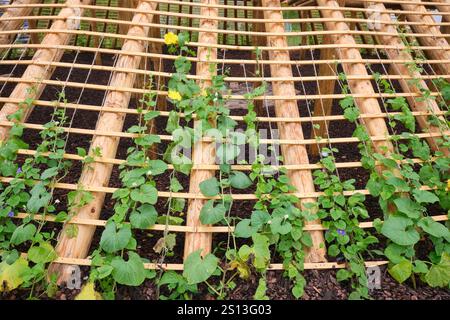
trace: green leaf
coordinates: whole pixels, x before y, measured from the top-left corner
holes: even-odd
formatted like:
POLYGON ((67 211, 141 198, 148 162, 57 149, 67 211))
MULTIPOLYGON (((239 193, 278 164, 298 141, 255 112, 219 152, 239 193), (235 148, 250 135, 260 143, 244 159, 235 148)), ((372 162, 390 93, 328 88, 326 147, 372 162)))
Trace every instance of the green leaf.
POLYGON ((413 195, 417 202, 418 201, 420 203, 434 203, 439 201, 439 198, 433 193, 429 191, 417 189, 414 189, 413 191, 413 195))
POLYGON ((36 227, 32 224, 27 224, 25 225, 21 225, 15 229, 11 237, 11 238, 10 242, 15 245, 18 245, 29 240, 31 240, 36 232, 36 227))
POLYGON ((214 224, 224 219, 225 216, 226 210, 225 206, 221 203, 220 203, 215 206, 214 205, 215 200, 210 200, 205 203, 200 212, 200 221, 204 224, 214 224))
POLYGON ((0 263, 0 292, 7 292, 13 290, 17 288, 24 282, 24 278, 30 269, 28 266, 28 261, 21 257, 19 257, 12 265, 8 264, 4 261, 0 263))
POLYGON ((230 143, 224 143, 219 146, 216 153, 219 158, 221 162, 219 163, 228 163, 234 160, 240 153, 240 147, 230 143))
POLYGON ((111 261, 111 265, 113 268, 112 275, 114 279, 117 283, 129 286, 137 286, 141 285, 144 281, 146 277, 146 271, 143 263, 139 255, 133 252, 128 252, 128 261, 126 261, 121 257, 116 257, 111 261))
POLYGON ((239 238, 247 238, 251 237, 254 232, 254 230, 250 225, 251 222, 250 219, 243 219, 237 224, 234 231, 234 235, 239 238))
POLYGON ((255 300, 269 300, 269 299, 266 294, 267 287, 266 282, 266 281, 264 278, 260 278, 258 284, 254 297, 255 300))
POLYGON ((394 202, 396 206, 399 211, 400 212, 406 215, 411 218, 416 219, 418 218, 423 210, 422 206, 421 206, 415 202, 408 198, 404 197, 396 199, 395 198, 394 202))
POLYGON ((152 185, 148 184, 143 184, 145 185, 141 185, 139 189, 135 189, 131 192, 130 196, 132 200, 143 203, 155 204, 157 201, 158 196, 158 192, 156 188, 152 185))
POLYGON ((404 260, 399 263, 388 269, 389 274, 397 281, 400 283, 402 283, 406 280, 411 276, 413 267, 412 263, 408 260, 404 260))
POLYGON ((144 204, 137 208, 137 210, 132 212, 130 216, 130 222, 133 228, 146 229, 154 225, 156 221, 158 215, 156 210, 154 206, 149 204, 144 204))
POLYGON ((188 256, 184 263, 184 268, 183 275, 187 280, 188 284, 195 284, 200 283, 205 281, 214 273, 217 268, 218 262, 218 258, 211 254, 207 254, 202 260, 201 253, 202 249, 199 249, 188 256))
POLYGON ((296 299, 298 299, 302 297, 304 293, 304 288, 306 284, 306 281, 304 277, 300 275, 296 280, 295 284, 292 289, 292 293, 296 299))
POLYGON ((442 224, 435 221, 430 217, 425 217, 421 219, 420 219, 417 225, 425 231, 435 237, 440 238, 440 237, 449 238, 450 236, 450 231, 442 224))
POLYGON ((202 181, 199 185, 200 189, 203 195, 207 197, 212 197, 218 195, 220 191, 219 184, 216 178, 215 177, 202 181))
POLYGON ((45 180, 53 177, 57 175, 58 173, 58 167, 51 167, 53 168, 49 168, 42 172, 41 176, 41 180, 45 180))
POLYGON ((52 245, 48 242, 42 242, 38 245, 40 246, 35 246, 31 247, 28 251, 28 259, 33 262, 36 263, 48 263, 53 261, 57 258, 57 254, 52 245))
POLYGON ((442 256, 439 264, 433 265, 425 276, 425 279, 428 284, 433 287, 448 287, 450 282, 450 255, 444 252, 442 256))
POLYGON ((108 253, 112 253, 116 252, 125 248, 129 242, 132 236, 131 232, 130 227, 126 225, 122 227, 119 231, 116 231, 116 227, 115 222, 111 221, 106 224, 105 229, 102 234, 100 241, 100 246, 104 251, 108 253))
POLYGON ((352 277, 352 273, 349 271, 345 269, 340 269, 336 274, 336 278, 338 282, 344 281, 352 277))
POLYGON ((251 186, 252 185, 252 181, 251 180, 247 175, 242 172, 238 171, 234 171, 231 176, 230 179, 230 183, 233 188, 240 189, 245 189, 251 186))
POLYGON ((428 267, 426 263, 420 260, 415 260, 414 263, 413 272, 416 273, 424 273, 424 274, 428 272, 429 271, 428 267))
POLYGON ((253 244, 253 249, 255 256, 254 265, 256 269, 258 269, 262 270, 266 268, 270 260, 269 239, 265 236, 259 234, 255 234, 252 236, 253 244))
POLYGON ((292 227, 291 223, 286 219, 282 216, 277 216, 272 219, 272 224, 271 222, 270 226, 272 233, 277 234, 277 233, 283 235, 287 234, 291 231, 292 227))
POLYGON ((412 245, 416 243, 420 240, 420 236, 418 232, 414 229, 414 225, 413 221, 408 218, 403 217, 399 216, 389 216, 383 224, 381 231, 381 233, 396 243, 400 245, 407 246, 412 245))
POLYGON ((30 212, 31 213, 36 213, 42 208, 48 205, 48 201, 49 202, 51 198, 51 194, 47 192, 47 191, 42 181, 34 186, 30 192, 32 197, 28 200, 27 204, 27 208, 30 212))

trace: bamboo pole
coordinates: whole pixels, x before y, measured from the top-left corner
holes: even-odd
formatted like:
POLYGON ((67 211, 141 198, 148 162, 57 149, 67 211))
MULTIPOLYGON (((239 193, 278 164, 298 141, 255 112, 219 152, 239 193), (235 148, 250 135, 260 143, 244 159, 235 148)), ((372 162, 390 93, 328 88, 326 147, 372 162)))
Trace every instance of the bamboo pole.
MULTIPOLYGON (((317 99, 314 103, 314 112, 313 116, 327 116, 331 115, 333 102, 333 99, 317 99)), ((317 86, 318 94, 333 94, 335 89, 336 79, 317 81, 317 86)), ((336 64, 321 64, 319 67, 319 76, 334 76, 337 72, 336 64)), ((328 137, 327 131, 328 121, 322 121, 317 123, 320 127, 317 129, 312 129, 311 133, 317 137, 328 137)), ((331 48, 321 49, 320 59, 332 60, 335 59, 335 51, 331 48)), ((312 156, 317 156, 320 151, 319 144, 311 145, 310 152, 312 156)), ((324 43, 331 43, 331 40, 330 36, 324 36, 324 43)))
MULTIPOLYGON (((33 6, 26 6, 22 7, 15 7, 7 8, 3 14, 0 18, 0 31, 9 30, 17 30, 22 25, 24 21, 19 19, 15 20, 7 20, 11 18, 26 16, 30 15, 33 10, 33 6)), ((0 35, 0 44, 7 44, 11 43, 14 38, 14 34, 6 34, 4 35, 0 35)), ((40 0, 15 0, 12 4, 25 5, 31 5, 40 2, 40 0)))
MULTIPOLYGON (((425 6, 421 4, 420 0, 413 0, 418 4, 401 4, 402 9, 410 11, 417 12, 416 14, 407 14, 405 15, 408 21, 420 23, 424 25, 416 24, 412 25, 412 29, 417 33, 427 33, 433 35, 429 37, 417 37, 418 41, 425 46, 434 46, 441 47, 441 50, 425 50, 426 54, 436 60, 445 60, 450 58, 450 47, 446 39, 439 29, 439 27, 434 25, 427 25, 436 23, 431 15, 423 15, 419 14, 428 12, 425 6)), ((443 63, 436 66, 439 72, 446 75, 450 74, 450 64, 446 63, 443 63)))
MULTIPOLYGON (((291 184, 301 193, 305 193, 314 192, 315 188, 310 170, 293 170, 288 172, 291 184)), ((321 262, 326 261, 325 255, 326 253, 324 242, 323 233, 319 231, 313 231, 311 234, 313 246, 307 250, 305 260, 307 262, 321 262)), ((282 146, 281 149, 285 164, 309 164, 307 150, 304 146, 282 146)), ((286 100, 280 100, 275 102, 275 113, 277 117, 294 117, 296 118, 300 116, 296 101, 286 100)), ((301 125, 299 123, 291 122, 278 125, 279 135, 281 139, 287 138, 300 139, 304 138, 301 125)), ((269 21, 265 23, 265 29, 273 31, 284 31, 284 25, 282 22, 274 23, 270 22, 271 19, 282 19, 282 12, 278 10, 273 10, 269 11, 264 11, 264 18, 269 21)), ((293 81, 273 81, 272 84, 274 94, 295 95, 295 89, 293 81)), ((282 65, 270 65, 271 75, 277 77, 292 76, 292 70, 290 66, 282 65)), ((267 44, 274 47, 287 47, 287 38, 284 36, 267 36, 267 44)), ((290 60, 289 52, 285 50, 269 51, 269 59, 276 61, 283 61, 290 60)), ((262 0, 262 6, 267 7, 281 7, 280 0, 262 0)), ((303 204, 315 201, 313 198, 307 198, 300 201, 302 208, 305 209, 303 204)), ((319 224, 320 220, 306 221, 305 224, 319 224)))
MULTIPOLYGON (((96 226, 78 226, 78 231, 76 237, 69 237, 66 232, 66 225, 60 233, 56 250, 60 257, 83 258, 87 256, 96 226)), ((84 166, 78 184, 84 187, 100 187, 107 186, 110 178, 113 165, 95 162, 84 166)), ((96 131, 122 131, 125 118, 125 114, 114 112, 101 112, 96 127, 96 131)), ((92 201, 88 205, 74 209, 74 217, 94 219, 98 219, 105 197, 105 192, 94 192, 92 201)), ((100 148, 103 157, 115 157, 120 138, 97 135, 92 138, 90 153, 96 148, 100 148)), ((120 92, 112 90, 107 93, 104 106, 112 108, 124 109, 128 108, 131 92, 120 92)), ((154 14, 136 13, 132 19, 134 26, 129 29, 127 35, 147 36, 150 28, 141 24, 152 21, 154 14)), ((125 72, 115 71, 111 79, 111 86, 132 88, 136 78, 135 74, 125 72)), ((140 56, 119 55, 117 62, 117 67, 138 68, 141 60, 140 56)), ((126 40, 123 45, 123 50, 128 51, 145 52, 147 44, 143 41, 131 40, 126 40)), ((52 268, 52 272, 58 272, 58 283, 66 282, 72 271, 71 267, 54 264, 52 268)), ((155 10, 158 4, 154 2, 139 1, 137 10, 155 10)))
MULTIPOLYGON (((410 68, 405 64, 393 63, 391 65, 394 72, 399 75, 408 76, 412 77, 416 81, 409 81, 405 79, 400 79, 399 81, 404 92, 411 92, 421 94, 421 89, 427 91, 428 87, 426 83, 421 77, 421 73, 414 69, 410 68)), ((398 49, 386 49, 387 56, 392 60, 401 59, 413 59, 400 37, 401 36, 378 36, 378 43, 396 46, 398 49)), ((431 99, 424 100, 411 97, 406 98, 413 111, 421 112, 430 111, 438 114, 441 110, 435 100, 431 99)), ((427 121, 427 117, 423 116, 417 116, 416 118, 422 130, 422 131, 436 133, 440 132, 439 127, 434 126, 427 121)), ((365 3, 365 7, 370 7, 380 12, 378 20, 385 21, 391 21, 390 15, 382 12, 387 8, 381 3, 365 3)), ((380 31, 396 34, 397 30, 393 25, 380 23, 374 27, 380 31)), ((434 151, 439 150, 439 146, 435 138, 431 137, 427 139, 430 146, 434 151)), ((444 124, 446 120, 442 117, 438 117, 444 124)), ((448 156, 448 149, 445 149, 444 151, 448 156)))
MULTIPOLYGON (((9 98, 20 99, 23 101, 27 98, 35 98, 40 96, 45 86, 42 81, 50 78, 55 68, 44 64, 60 60, 65 50, 46 48, 45 47, 36 51, 32 60, 41 64, 30 64, 22 75, 22 79, 34 79, 39 82, 35 84, 28 82, 22 82, 17 84, 9 98)), ((67 0, 66 4, 71 6, 62 9, 58 15, 58 19, 54 21, 49 30, 55 29, 58 30, 71 30, 78 29, 79 25, 79 20, 71 17, 81 17, 84 11, 76 5, 86 5, 90 4, 91 0, 67 0)), ((42 40, 42 45, 53 45, 57 44, 66 45, 70 41, 71 35, 68 33, 53 33, 49 32, 42 40)), ((21 103, 5 103, 0 112, 0 121, 6 120, 9 115, 13 114, 22 108, 21 103)), ((8 136, 9 127, 0 127, 0 141, 5 140, 8 136)), ((22 120, 26 120, 32 110, 30 107, 29 109, 23 109, 22 120)))
MULTIPOLYGON (((201 46, 202 42, 208 44, 217 43, 218 39, 218 33, 205 30, 213 30, 218 28, 218 20, 208 19, 208 17, 217 17, 219 12, 217 8, 212 8, 202 7, 199 12, 204 18, 200 19, 199 25, 204 31, 199 33, 198 42, 200 44, 197 51, 197 57, 201 60, 197 63, 196 70, 196 74, 202 76, 211 76, 210 71, 210 64, 208 60, 217 58, 217 49, 211 49, 201 46)), ((186 233, 184 252, 184 260, 193 252, 202 249, 202 254, 205 255, 211 251, 212 241, 212 233, 196 232, 194 233, 186 233)), ((192 155, 192 161, 194 165, 199 164, 215 164, 215 143, 207 143, 200 141, 193 146, 192 155)), ((199 218, 201 209, 206 202, 198 199, 189 201, 186 222, 186 226, 202 226, 199 218)), ((193 170, 190 179, 189 192, 194 193, 200 193, 199 183, 214 176, 214 171, 208 170, 193 170)), ((211 79, 200 82, 200 87, 205 88, 211 85, 211 79)), ((206 3, 214 5, 219 4, 219 0, 203 0, 199 3, 206 3)))

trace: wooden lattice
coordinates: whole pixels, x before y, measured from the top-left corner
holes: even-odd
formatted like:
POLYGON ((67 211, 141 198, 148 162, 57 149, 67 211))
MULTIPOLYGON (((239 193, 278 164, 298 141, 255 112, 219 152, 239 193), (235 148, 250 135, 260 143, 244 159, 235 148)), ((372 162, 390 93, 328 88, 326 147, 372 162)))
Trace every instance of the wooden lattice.
MULTIPOLYGON (((17 111, 26 98, 34 99, 34 108, 26 110, 23 120, 24 129, 33 135, 44 127, 45 117, 35 117, 40 113, 49 116, 54 106, 49 92, 64 90, 70 101, 62 106, 73 114, 70 125, 64 128, 71 143, 63 158, 72 160, 79 173, 79 181, 59 182, 53 187, 63 200, 69 190, 76 190, 80 185, 95 196, 92 202, 77 210, 72 220, 61 229, 59 224, 55 224, 59 234, 55 267, 68 273, 71 265, 90 265, 89 253, 98 245, 92 242, 96 229, 104 227, 108 216, 103 213, 111 200, 110 196, 120 185, 110 183, 111 175, 117 175, 117 167, 124 162, 125 154, 117 155, 117 148, 137 135, 125 131, 137 118, 138 98, 148 91, 145 87, 150 75, 161 85, 157 91, 160 116, 166 118, 170 110, 166 103, 167 91, 165 85, 172 73, 163 65, 173 63, 175 56, 165 53, 163 35, 169 32, 189 31, 191 38, 190 47, 198 53, 189 59, 196 64, 196 71, 188 77, 209 86, 209 63, 216 63, 220 72, 229 67, 231 71, 225 81, 237 88, 230 95, 231 118, 242 123, 239 103, 244 101, 245 88, 256 86, 264 80, 271 85, 271 91, 258 98, 259 123, 279 128, 279 137, 262 139, 261 143, 280 144, 285 167, 302 203, 313 202, 320 195, 313 183, 312 171, 322 167, 316 163, 321 146, 343 146, 354 153, 359 140, 346 130, 336 131, 330 137, 328 129, 336 123, 346 121, 341 111, 333 111, 333 103, 350 95, 355 99, 362 120, 377 151, 384 153, 392 151, 390 136, 394 133, 387 125, 387 118, 398 114, 383 107, 384 98, 403 97, 407 99, 421 131, 416 134, 436 150, 436 139, 449 133, 429 124, 426 117, 431 114, 443 118, 447 110, 442 110, 436 101, 441 96, 430 80, 450 77, 450 2, 443 0, 428 2, 417 0, 371 0, 338 1, 332 0, 304 1, 281 4, 279 0, 263 0, 253 3, 248 0, 201 0, 195 1, 161 0, 132 1, 108 0, 101 1, 79 0, 55 1, 17 0, 0 7, 3 14, 0 18, 1 82, 0 138, 5 141, 13 124, 6 117, 17 111), (406 65, 415 59, 406 51, 402 37, 415 41, 410 48, 425 53, 424 72, 410 71, 406 65), (76 146, 90 146, 92 151, 96 146, 102 148, 102 156, 89 165, 80 164, 83 158, 75 154, 76 146), (373 83, 372 68, 375 64, 382 78, 395 84, 395 93, 382 93, 373 83), (430 89, 433 99, 430 105, 417 98, 422 93, 410 82, 418 78, 422 87, 430 89), (340 72, 344 72, 351 92, 344 94, 339 86, 340 72), (63 230, 72 223, 78 225, 78 235, 70 237, 63 230), (100 96, 94 103, 84 98, 87 93, 100 96), (374 23, 368 15, 376 9, 380 14, 374 23), (262 53, 258 60, 253 53, 256 46, 262 53), (262 66, 263 74, 255 74, 256 66, 262 66), (442 16, 442 22, 434 21, 433 15, 442 16), (320 129, 314 130, 312 124, 321 124, 320 129), (83 117, 88 117, 96 121, 85 121, 83 117), (314 135, 322 137, 320 144, 314 135), (400 35, 397 28, 405 31, 400 35)), ((186 193, 158 189, 160 199, 179 198, 187 200, 185 225, 154 225, 147 232, 169 231, 185 235, 184 258, 198 248, 210 253, 216 235, 229 233, 233 228, 221 225, 205 226, 199 222, 199 213, 207 198, 199 192, 199 182, 215 175, 219 167, 209 149, 211 142, 201 140, 193 149, 193 167, 186 193)), ((341 268, 345 265, 326 261, 323 234, 324 228, 317 219, 304 227, 312 234, 313 244, 306 258, 305 269, 341 268)), ((363 167, 359 159, 337 158, 337 169, 351 171, 363 167)), ((183 257, 178 257, 173 263, 148 262, 146 268, 183 269, 183 257)), ((240 203, 257 199, 253 193, 233 193, 234 207, 239 211, 240 203)), ((172 136, 156 125, 153 132, 159 135, 163 144, 172 140, 172 136)), ((249 171, 252 166, 245 164, 234 164, 233 170, 249 171)), ((35 155, 36 151, 32 148, 18 150, 21 156, 35 155)), ((446 222, 447 214, 436 212, 432 219, 446 222)), ((369 190, 360 189, 344 193, 348 195, 358 192, 369 196, 369 190)), ((269 269, 279 270, 284 267, 275 260, 269 269)), ((34 215, 35 219, 55 220, 53 216, 34 215)), ((368 266, 385 264, 387 261, 367 261, 368 266)), ((361 222, 362 228, 373 228, 373 222, 361 222)), ((8 184, 12 177, 0 177, 1 183, 8 184)), ((22 211, 15 218, 24 219, 28 214, 22 211)))

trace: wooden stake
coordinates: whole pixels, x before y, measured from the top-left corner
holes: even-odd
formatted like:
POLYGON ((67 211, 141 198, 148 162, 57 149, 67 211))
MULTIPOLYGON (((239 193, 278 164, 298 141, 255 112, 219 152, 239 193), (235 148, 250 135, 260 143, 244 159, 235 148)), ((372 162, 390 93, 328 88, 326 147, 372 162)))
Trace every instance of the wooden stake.
MULTIPOLYGON (((49 66, 41 63, 49 63, 60 60, 64 52, 62 49, 53 49, 45 47, 36 51, 32 59, 41 64, 30 64, 22 75, 22 79, 34 79, 39 82, 35 85, 29 82, 22 82, 17 84, 10 96, 13 99, 19 99, 23 101, 28 98, 34 99, 40 96, 46 84, 40 83, 42 80, 49 79, 53 73, 54 67, 49 66)), ((81 17, 84 10, 76 6, 83 5, 89 5, 92 0, 67 0, 66 2, 69 7, 62 9, 51 26, 49 30, 73 30, 79 28, 80 19, 71 19, 71 17, 81 17)), ((47 34, 42 41, 42 45, 67 45, 71 39, 71 35, 66 33, 56 32, 47 34)), ((13 114, 23 107, 20 103, 5 103, 0 112, 0 121, 5 121, 9 115, 13 114)), ((8 136, 9 128, 1 126, 0 129, 0 141, 5 140, 8 136)), ((22 120, 26 120, 33 109, 23 109, 22 120)))
MULTIPOLYGON (((0 19, 0 31, 11 30, 16 30, 22 26, 25 20, 18 20, 20 19, 12 20, 7 20, 15 17, 22 17, 27 16, 31 14, 33 10, 32 6, 28 7, 17 7, 7 8, 1 16, 0 19)), ((10 34, 0 35, 0 44, 8 44, 12 42, 16 35, 10 34)), ((15 0, 13 5, 31 5, 40 2, 39 0, 15 0)))
MULTIPOLYGON (((314 112, 313 116, 327 116, 331 115, 333 102, 333 99, 317 99, 314 103, 314 112)), ((317 90, 319 95, 324 94, 333 94, 334 92, 336 80, 328 80, 318 81, 317 90)), ((327 131, 328 121, 322 121, 317 123, 320 127, 317 129, 312 128, 311 136, 326 138, 328 137, 327 131)), ((319 76, 333 76, 337 74, 336 64, 331 65, 329 64, 320 64, 319 69, 319 76)), ((321 50, 320 60, 330 60, 335 59, 335 50, 331 48, 325 48, 321 50)), ((317 156, 320 151, 319 145, 311 145, 310 152, 312 156, 317 156)), ((323 42, 327 44, 332 42, 330 36, 326 35, 323 42)))
MULTIPOLYGON (((186 233, 184 252, 184 260, 193 252, 202 249, 202 254, 205 255, 211 251, 212 241, 212 233, 196 232, 194 233, 186 233)), ((215 142, 198 142, 193 146, 192 155, 192 161, 194 165, 199 164, 215 164, 215 142)), ((197 55, 200 61, 197 64, 196 74, 203 76, 211 76, 210 71, 210 64, 208 60, 217 58, 217 49, 198 46, 197 55)), ((199 218, 200 212, 205 202, 204 200, 196 199, 189 201, 186 219, 186 226, 202 226, 199 218)), ((218 21, 209 19, 208 16, 213 18, 218 16, 218 8, 201 7, 200 14, 205 17, 199 20, 200 27, 204 30, 213 30, 218 28, 218 21)), ((193 193, 200 193, 199 183, 214 176, 214 171, 208 170, 193 170, 191 173, 189 191, 193 193)), ((218 33, 214 32, 203 31, 199 33, 198 43, 216 44, 218 40, 218 33)), ((203 0, 199 3, 206 3, 211 5, 215 5, 219 4, 219 0, 203 0)), ((199 83, 201 88, 209 87, 211 83, 210 79, 199 83)))
MULTIPOLYGON (((416 12, 419 14, 405 14, 408 21, 421 23, 421 25, 412 25, 412 29, 417 33, 423 33, 432 34, 432 37, 417 37, 418 41, 425 46, 433 46, 442 48, 442 50, 425 50, 426 53, 431 59, 442 60, 450 59, 450 47, 446 39, 441 32, 438 26, 428 25, 435 23, 433 17, 429 15, 420 15, 420 13, 428 13, 426 7, 421 4, 420 0, 411 0, 418 3, 416 4, 401 4, 401 7, 405 10, 416 12)), ((447 75, 450 74, 450 64, 445 63, 435 65, 439 73, 447 75)))
MULTIPOLYGON (((377 36, 379 44, 391 45, 397 47, 397 49, 387 49, 385 50, 390 60, 403 59, 413 59, 407 50, 405 45, 399 36, 395 36, 397 32, 395 25, 380 23, 377 26, 377 31, 393 33, 394 36, 377 36)), ((399 75, 409 76, 416 80, 414 82, 403 79, 399 79, 403 92, 411 92, 421 94, 421 89, 427 91, 428 87, 425 81, 421 79, 421 74, 417 70, 409 68, 406 64, 392 63, 392 71, 399 75)), ((431 99, 424 100, 411 97, 406 98, 413 111, 422 112, 429 111, 437 113, 441 111, 435 100, 431 99)), ((440 133, 439 127, 434 126, 427 121, 427 117, 423 116, 417 116, 417 121, 424 132, 440 133)), ((372 4, 371 8, 380 12, 379 20, 388 22, 392 19, 389 14, 383 13, 386 9, 383 3, 377 3, 376 5, 372 4)), ((430 146, 433 150, 440 150, 435 138, 431 137, 427 139, 430 146)), ((443 116, 438 118, 445 123, 443 116)), ((445 149, 444 151, 448 156, 448 149, 445 149)), ((365 3, 367 8, 371 3, 365 3)))
MULTIPOLYGON (((315 188, 310 170, 290 170, 288 173, 291 184, 296 187, 298 192, 303 193, 313 192, 315 188)), ((303 146, 280 146, 284 160, 284 164, 308 164, 309 161, 306 148, 303 146)), ((326 261, 323 233, 314 231, 311 235, 313 242, 313 246, 307 250, 305 262, 319 262, 326 261)), ((279 100, 275 102, 275 113, 277 117, 294 117, 296 118, 300 116, 297 103, 291 100, 279 100)), ((300 139, 304 139, 301 124, 293 122, 288 122, 278 126, 280 138, 300 139)), ((280 22, 274 23, 270 22, 271 19, 283 19, 282 12, 277 10, 264 10, 264 17, 268 22, 265 23, 265 29, 276 32, 280 32, 284 31, 284 23, 280 22)), ((293 81, 272 81, 273 91, 275 95, 295 95, 295 89, 293 81)), ((271 77, 279 77, 292 76, 292 70, 290 66, 285 64, 270 65, 271 77)), ((286 36, 267 36, 268 45, 274 47, 287 47, 287 40, 286 36)), ((290 56, 287 50, 269 51, 269 58, 274 61, 286 61, 290 60, 290 56)), ((280 0, 262 0, 262 6, 267 7, 281 7, 280 0)), ((316 201, 312 199, 301 199, 301 205, 304 210, 304 203, 316 201)), ((319 224, 319 220, 305 222, 307 225, 312 223, 319 224)))
MULTIPOLYGON (((79 225, 77 234, 74 238, 67 235, 67 226, 64 227, 60 233, 56 250, 59 256, 73 258, 86 258, 96 226, 79 225)), ((90 186, 102 187, 108 185, 113 165, 104 163, 94 162, 84 166, 79 181, 79 185, 85 187, 90 186)), ((105 197, 105 192, 93 192, 94 199, 86 206, 74 209, 74 217, 85 219, 98 219, 105 197)), ((121 132, 125 117, 125 113, 109 112, 101 112, 97 123, 96 131, 117 131, 121 132)), ((94 135, 90 149, 90 155, 95 148, 100 148, 103 157, 115 157, 119 141, 118 137, 94 135)), ((127 36, 148 36, 150 28, 142 25, 153 21, 153 13, 136 13, 132 19, 133 25, 128 31, 127 36)), ((112 91, 107 93, 103 107, 128 109, 131 92, 112 91)), ((114 87, 120 87, 133 88, 136 76, 132 73, 115 71, 109 84, 114 87)), ((139 68, 141 56, 119 55, 117 61, 116 67, 139 68)), ((126 39, 121 50, 135 52, 146 52, 146 42, 126 39)), ((65 283, 73 270, 70 266, 54 264, 50 272, 58 272, 58 283, 65 283)), ((156 2, 139 1, 137 9, 143 11, 156 10, 157 6, 156 2)))

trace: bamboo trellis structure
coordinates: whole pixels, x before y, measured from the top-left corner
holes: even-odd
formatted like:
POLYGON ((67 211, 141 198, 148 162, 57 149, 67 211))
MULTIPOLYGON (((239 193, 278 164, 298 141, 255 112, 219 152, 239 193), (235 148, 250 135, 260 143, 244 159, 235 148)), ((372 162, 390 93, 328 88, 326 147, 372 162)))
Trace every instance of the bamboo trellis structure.
MULTIPOLYGON (((400 113, 384 108, 382 100, 405 96, 418 123, 417 136, 428 143, 433 150, 439 149, 436 141, 450 132, 428 124, 427 117, 435 116, 444 121, 448 111, 439 102, 443 98, 431 81, 441 78, 450 80, 450 4, 448 0, 424 1, 417 0, 291 1, 289 5, 278 0, 245 1, 215 0, 188 1, 174 0, 106 1, 74 0, 47 2, 36 0, 17 0, 0 7, 0 69, 0 139, 5 140, 13 123, 7 117, 21 108, 25 98, 33 99, 33 108, 26 109, 21 120, 27 137, 35 136, 44 126, 54 105, 51 92, 63 89, 69 100, 63 107, 73 114, 72 122, 63 129, 73 144, 63 157, 75 162, 80 169, 75 180, 58 182, 53 187, 62 195, 81 186, 94 195, 92 202, 76 210, 69 223, 58 227, 57 252, 59 257, 52 267, 60 272, 60 281, 65 281, 73 265, 91 265, 89 255, 96 248, 95 230, 105 227, 111 194, 121 186, 111 177, 125 161, 121 146, 127 146, 136 135, 125 130, 138 118, 137 98, 149 90, 140 82, 150 77, 158 79, 158 106, 161 119, 167 120, 171 105, 166 106, 167 89, 165 85, 172 74, 172 64, 176 57, 164 51, 164 33, 187 31, 191 37, 189 46, 197 55, 187 58, 196 65, 189 77, 204 87, 211 86, 210 66, 215 65, 214 74, 231 69, 224 82, 237 86, 230 95, 231 118, 239 123, 245 121, 242 113, 232 111, 244 109, 246 89, 266 81, 270 89, 258 100, 258 124, 278 128, 279 135, 261 139, 260 144, 280 144, 285 167, 302 205, 314 201, 322 194, 314 187, 312 171, 322 167, 315 163, 323 146, 347 146, 353 153, 359 141, 349 130, 330 130, 335 125, 349 125, 335 102, 349 95, 354 98, 364 124, 377 151, 390 154, 394 134, 388 127, 389 118, 400 113), (91 149, 101 148, 103 154, 88 165, 75 152, 79 140, 91 149), (371 65, 381 70, 379 78, 395 84, 396 92, 382 92, 374 85, 371 65), (422 71, 408 69, 407 65, 416 62, 409 50, 423 52, 422 71), (420 100, 422 92, 410 83, 414 79, 430 91, 431 103, 420 100), (342 79, 344 73, 351 92, 343 94, 338 85, 342 79), (71 224, 78 225, 78 234, 69 237, 64 230, 71 224), (23 34, 31 36, 27 41, 18 41, 23 34), (258 57, 253 53, 256 46, 263 53, 258 57), (314 124, 320 124, 320 130, 312 130, 314 124), (373 21, 373 11, 380 13, 373 21), (257 74, 257 67, 264 71, 257 74)), ((200 194, 199 183, 214 176, 219 167, 215 160, 212 140, 202 139, 193 148, 193 167, 184 193, 158 189, 158 196, 163 199, 176 198, 188 200, 183 225, 153 225, 147 232, 171 231, 181 235, 185 257, 200 248, 205 253, 211 252, 216 236, 234 231, 232 226, 202 225, 199 219, 200 210, 208 198, 200 194)), ((341 268, 345 265, 327 261, 323 235, 324 228, 318 219, 307 223, 304 229, 312 234, 313 247, 308 251, 305 269, 341 268)), ((352 172, 363 170, 361 161, 353 155, 338 157, 336 168, 352 172)), ((256 201, 254 193, 232 193, 233 210, 240 210, 242 203, 256 201)), ((175 263, 146 263, 147 269, 183 270, 183 255, 175 263)), ((157 128, 155 132, 165 144, 174 138, 163 129, 157 128)), ((21 157, 36 155, 36 148, 18 150, 21 157)), ((232 164, 233 170, 250 171, 250 164, 232 164)), ((33 218, 54 223, 54 216, 37 214, 33 218)), ((437 221, 447 221, 447 214, 438 212, 432 216, 437 221)), ((369 194, 367 189, 360 188, 343 194, 369 194)), ((274 260, 269 269, 280 270, 284 267, 274 260)), ((373 228, 372 220, 360 223, 362 228, 373 228)), ((367 261, 368 266, 383 264, 387 261, 367 261)), ((0 177, 3 184, 11 182, 11 177, 0 177)), ((15 218, 24 219, 28 214, 22 211, 15 218)), ((160 206, 159 214, 165 214, 165 206, 160 206)), ((421 163, 421 159, 411 158, 414 163, 421 163)), ((249 217, 251 212, 239 212, 249 217)))

